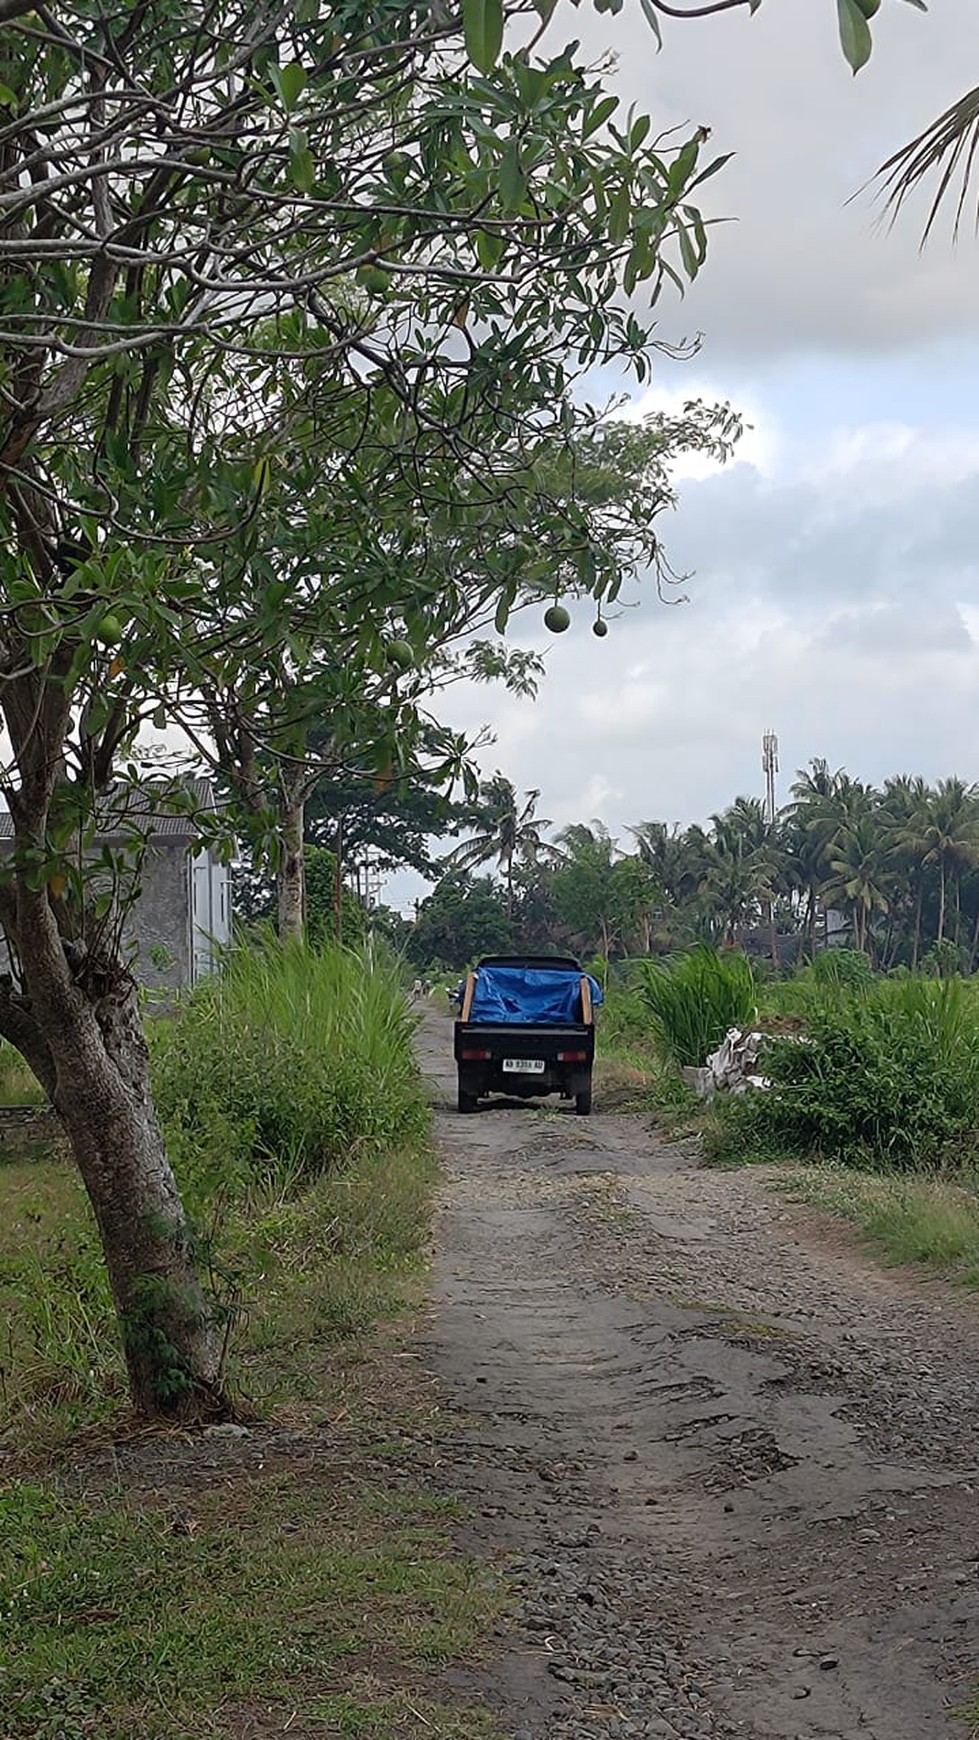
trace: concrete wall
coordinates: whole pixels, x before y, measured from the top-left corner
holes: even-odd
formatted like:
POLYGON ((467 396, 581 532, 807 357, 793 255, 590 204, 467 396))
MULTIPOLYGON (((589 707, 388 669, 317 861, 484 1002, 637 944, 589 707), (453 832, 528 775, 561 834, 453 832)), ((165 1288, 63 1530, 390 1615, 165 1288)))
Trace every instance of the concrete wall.
MULTIPOLYGON (((140 896, 127 915, 123 933, 123 952, 141 986, 161 994, 187 988, 216 969, 221 947, 231 939, 230 885, 228 868, 207 853, 191 857, 186 841, 171 838, 147 845, 141 866, 140 896)), ((0 971, 9 970, 9 954, 0 934, 0 971)))
POLYGON ((142 893, 127 917, 124 933, 127 952, 139 983, 148 989, 173 990, 188 987, 193 981, 190 905, 190 859, 183 841, 147 846, 140 882, 142 893))

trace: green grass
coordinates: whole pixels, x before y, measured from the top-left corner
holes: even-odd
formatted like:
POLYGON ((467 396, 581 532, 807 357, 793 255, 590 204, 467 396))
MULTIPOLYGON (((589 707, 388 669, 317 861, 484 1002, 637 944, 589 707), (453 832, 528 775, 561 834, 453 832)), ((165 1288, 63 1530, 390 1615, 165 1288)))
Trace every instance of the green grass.
POLYGON ((378 1519, 360 1480, 342 1486, 307 1476, 239 1482, 231 1508, 223 1482, 188 1497, 177 1528, 167 1509, 142 1508, 130 1501, 66 1498, 39 1484, 14 1483, 0 1497, 0 1686, 5 1740, 64 1740, 237 1733, 236 1712, 257 1700, 284 1718, 293 1712, 323 1720, 332 1700, 372 1712, 342 1686, 350 1663, 356 1681, 367 1661, 390 1682, 382 1703, 395 1729, 433 1669, 470 1651, 499 1602, 480 1567, 446 1548, 441 1526, 378 1519))
POLYGON ((125 1405, 125 1375, 111 1299, 93 1219, 79 1175, 65 1158, 38 1159, 0 1166, 0 1399, 7 1450, 35 1454, 58 1450, 81 1429, 116 1417, 125 1405))
MULTIPOLYGON (((270 1730, 395 1740, 489 1740, 498 1733, 485 1712, 445 1706, 430 1695, 441 1666, 478 1649, 502 1599, 488 1572, 453 1546, 448 1528, 461 1514, 452 1492, 427 1489, 436 1401, 403 1344, 405 1314, 422 1303, 434 1165, 426 1147, 356 1155, 347 1174, 323 1174, 294 1196, 259 1183, 223 1212, 221 1248, 239 1274, 245 1313, 234 1347, 234 1380, 258 1407, 251 1438, 270 1432, 268 1458, 221 1444, 210 1473, 180 1435, 145 1440, 142 1481, 125 1490, 113 1474, 107 1432, 129 1429, 115 1334, 82 1191, 66 1162, 0 1169, 0 1256, 7 1339, 4 1423, 8 1467, 20 1457, 21 1474, 0 1491, 0 1732, 9 1740, 234 1740, 259 1712, 270 1730), (67 1452, 68 1485, 46 1467, 53 1451, 67 1452), (283 1468, 280 1435, 296 1446, 283 1468)), ((142 1440, 129 1436, 125 1465, 131 1470, 142 1440)))
POLYGON ((377 1153, 417 1138, 426 1126, 427 1112, 409 1040, 413 1026, 395 966, 362 952, 327 946, 317 949, 270 941, 258 948, 233 952, 219 978, 200 987, 174 1019, 154 1022, 150 1029, 154 1095, 182 1183, 194 1200, 263 1181, 294 1187, 363 1153, 377 1153))
POLYGON ((236 1310, 227 1381, 251 1424, 247 1436, 204 1441, 168 1433, 144 1434, 130 1418, 118 1336, 90 1209, 75 1168, 57 1151, 0 1167, 0 1391, 6 1483, 0 1490, 0 1727, 4 1740, 234 1740, 248 1731, 400 1740, 496 1740, 490 1716, 431 1696, 440 1668, 478 1648, 502 1598, 492 1576, 451 1541, 459 1504, 434 1478, 437 1399, 405 1343, 405 1328, 423 1301, 435 1169, 402 990, 393 974, 345 952, 263 949, 153 1028, 154 1063, 177 1169, 191 1199, 211 1288, 236 1310))
POLYGON ((935 1177, 882 1176, 839 1167, 822 1165, 794 1168, 772 1178, 772 1187, 784 1194, 848 1221, 888 1265, 922 1268, 970 1290, 979 1289, 979 1182, 961 1183, 935 1177))
POLYGON ((664 1058, 678 1067, 701 1067, 731 1027, 748 1025, 755 1019, 757 989, 746 957, 732 951, 723 954, 702 945, 663 964, 645 959, 632 963, 631 993, 637 1007, 637 1018, 664 1058))
POLYGON ((46 1097, 40 1085, 19 1054, 8 1042, 0 1040, 0 1106, 17 1107, 44 1104, 46 1097))
POLYGON ((712 1158, 735 1160, 779 1153, 801 1158, 820 1157, 865 1169, 930 1173, 955 1169, 968 1173, 979 1159, 979 1002, 963 981, 908 977, 856 987, 809 988, 807 1013, 798 1032, 771 1038, 759 1062, 771 1089, 728 1104, 718 1102, 708 1146, 712 1158))

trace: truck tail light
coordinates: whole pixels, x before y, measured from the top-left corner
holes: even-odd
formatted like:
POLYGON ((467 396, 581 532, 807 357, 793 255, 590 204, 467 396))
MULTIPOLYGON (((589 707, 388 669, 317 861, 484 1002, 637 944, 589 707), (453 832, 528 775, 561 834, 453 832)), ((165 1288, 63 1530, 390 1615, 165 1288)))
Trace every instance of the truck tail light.
POLYGON ((491 1055, 490 1051, 485 1049, 471 1048, 460 1050, 460 1059, 464 1061, 485 1060, 489 1059, 491 1055))
POLYGON ((587 1062, 587 1052, 583 1050, 567 1050, 557 1052, 558 1061, 563 1062, 587 1062))

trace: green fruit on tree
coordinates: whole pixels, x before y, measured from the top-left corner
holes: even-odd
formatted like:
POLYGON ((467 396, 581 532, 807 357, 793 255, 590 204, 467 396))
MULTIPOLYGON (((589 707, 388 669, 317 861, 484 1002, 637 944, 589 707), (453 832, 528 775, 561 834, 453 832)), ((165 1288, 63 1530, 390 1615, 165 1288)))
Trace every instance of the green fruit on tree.
POLYGON ((108 646, 116 645, 121 641, 123 632, 121 624, 118 618, 111 614, 107 614, 101 620, 95 632, 95 638, 102 644, 108 646))
POLYGON ((566 631, 570 624, 570 616, 565 607, 559 604, 553 604, 546 610, 544 617, 544 624, 550 632, 557 634, 566 631))
POLYGON ((395 640, 388 643, 386 647, 386 656, 388 663, 402 670, 408 670, 414 666, 414 656, 411 646, 404 640, 395 640))
POLYGON ((359 267, 356 273, 356 281, 368 294, 378 296, 385 295, 392 288, 392 277, 390 273, 378 267, 359 267))
POLYGON ((595 621, 592 626, 592 632, 596 637, 603 638, 608 634, 608 624, 603 618, 599 617, 595 621))

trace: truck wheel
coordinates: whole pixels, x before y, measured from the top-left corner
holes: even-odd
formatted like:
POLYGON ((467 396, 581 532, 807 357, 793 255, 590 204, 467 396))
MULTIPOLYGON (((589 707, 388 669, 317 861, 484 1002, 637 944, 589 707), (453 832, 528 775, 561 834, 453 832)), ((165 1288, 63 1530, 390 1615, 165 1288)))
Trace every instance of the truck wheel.
POLYGON ((579 1092, 575 1095, 576 1114, 584 1116, 590 1114, 592 1109, 592 1091, 590 1085, 586 1090, 579 1092))
POLYGON ((460 1114, 473 1113, 477 1107, 477 1096, 466 1090, 460 1080, 458 1091, 458 1110, 460 1114))

